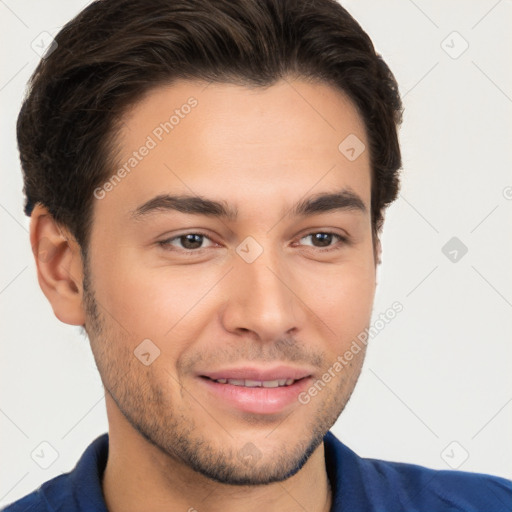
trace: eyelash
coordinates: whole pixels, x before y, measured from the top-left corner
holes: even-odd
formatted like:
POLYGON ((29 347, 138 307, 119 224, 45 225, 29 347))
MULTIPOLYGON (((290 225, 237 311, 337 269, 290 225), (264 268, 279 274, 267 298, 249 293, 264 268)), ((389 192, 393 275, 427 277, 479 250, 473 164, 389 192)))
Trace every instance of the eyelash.
MULTIPOLYGON (((174 251, 189 255, 200 254, 209 248, 187 249, 177 249, 170 245, 170 243, 188 235, 199 235, 213 242, 208 235, 199 231, 191 231, 178 235, 174 237, 157 242, 158 245, 167 251, 174 251)), ((298 240, 317 234, 321 234, 332 235, 338 239, 338 243, 324 248, 309 246, 314 249, 318 249, 322 254, 334 250, 338 250, 344 245, 348 245, 350 242, 347 237, 331 231, 312 231, 303 236, 298 240)))

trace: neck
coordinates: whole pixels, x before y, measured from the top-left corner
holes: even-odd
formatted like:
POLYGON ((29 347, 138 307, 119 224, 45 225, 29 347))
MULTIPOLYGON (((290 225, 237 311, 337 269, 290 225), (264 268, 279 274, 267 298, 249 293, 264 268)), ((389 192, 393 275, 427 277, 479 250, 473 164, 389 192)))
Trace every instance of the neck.
POLYGON ((122 419, 118 418, 124 424, 122 429, 117 422, 110 422, 108 459, 103 478, 103 492, 109 512, 133 512, 143 510, 150 510, 154 512, 173 510, 193 511, 227 512, 243 510, 247 512, 258 511, 302 512, 306 510, 313 512, 330 512, 332 499, 328 476, 325 465, 324 444, 320 444, 302 468, 296 474, 284 481, 265 485, 251 486, 228 485, 217 482, 203 476, 181 462, 164 453, 145 439, 122 419))

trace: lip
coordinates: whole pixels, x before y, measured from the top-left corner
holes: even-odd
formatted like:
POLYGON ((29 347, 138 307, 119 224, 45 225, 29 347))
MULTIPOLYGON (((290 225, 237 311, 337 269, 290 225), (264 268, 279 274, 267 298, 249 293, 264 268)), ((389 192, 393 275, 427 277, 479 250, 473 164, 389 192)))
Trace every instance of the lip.
POLYGON ((236 386, 228 383, 222 384, 203 376, 199 380, 213 400, 214 403, 220 401, 222 406, 235 409, 241 412, 263 415, 269 415, 282 413, 287 411, 293 404, 298 405, 298 395, 303 392, 311 385, 312 376, 304 377, 296 381, 292 385, 273 388, 236 386))
POLYGON ((303 368, 294 368, 289 366, 282 365, 270 368, 240 367, 220 370, 212 372, 206 372, 199 375, 213 380, 224 379, 244 379, 260 381, 269 381, 283 379, 291 379, 298 380, 313 375, 311 370, 303 368))

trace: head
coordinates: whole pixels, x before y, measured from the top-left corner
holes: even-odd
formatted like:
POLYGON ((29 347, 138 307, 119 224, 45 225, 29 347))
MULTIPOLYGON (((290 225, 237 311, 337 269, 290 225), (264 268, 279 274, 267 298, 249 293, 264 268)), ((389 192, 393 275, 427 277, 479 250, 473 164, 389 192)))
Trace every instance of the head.
POLYGON ((219 397, 215 374, 244 366, 259 370, 287 366, 297 371, 296 395, 322 377, 370 322, 385 208, 397 197, 401 162, 397 131, 403 113, 395 78, 357 22, 336 1, 246 0, 231 1, 103 0, 90 5, 56 35, 56 48, 36 68, 18 120, 18 140, 24 176, 27 215, 32 215, 31 240, 37 257, 38 279, 59 320, 85 328, 106 391, 109 420, 119 428, 131 428, 166 456, 214 480, 236 484, 255 484, 283 480, 301 468, 345 407, 359 376, 366 350, 362 349, 306 404, 297 399, 275 407, 239 406, 219 397))

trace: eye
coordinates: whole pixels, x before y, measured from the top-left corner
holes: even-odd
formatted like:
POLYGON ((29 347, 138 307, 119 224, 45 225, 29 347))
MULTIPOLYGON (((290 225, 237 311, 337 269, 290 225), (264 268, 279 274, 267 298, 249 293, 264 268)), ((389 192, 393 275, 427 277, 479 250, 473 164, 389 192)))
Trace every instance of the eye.
MULTIPOLYGON (((157 242, 164 250, 172 251, 193 252, 201 252, 202 249, 206 249, 216 244, 205 234, 197 232, 190 232, 157 242), (207 241, 208 245, 203 244, 207 241)), ((301 238, 300 242, 310 239, 310 244, 305 243, 302 245, 308 245, 314 248, 320 249, 326 252, 330 250, 339 248, 338 246, 349 243, 348 238, 336 233, 324 231, 310 233, 301 238)))
POLYGON ((338 245, 342 245, 349 242, 348 241, 347 237, 331 232, 315 232, 311 233, 300 239, 302 241, 307 239, 311 239, 312 244, 311 245, 316 248, 327 248, 327 250, 334 249, 338 245), (333 240, 334 242, 338 241, 338 244, 332 244, 333 240))
POLYGON ((212 246, 213 244, 209 237, 201 233, 186 233, 165 240, 159 241, 158 244, 166 250, 177 250, 192 251, 206 248, 212 246), (211 245, 205 247, 202 243, 207 239, 211 245))

